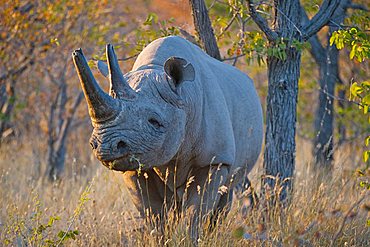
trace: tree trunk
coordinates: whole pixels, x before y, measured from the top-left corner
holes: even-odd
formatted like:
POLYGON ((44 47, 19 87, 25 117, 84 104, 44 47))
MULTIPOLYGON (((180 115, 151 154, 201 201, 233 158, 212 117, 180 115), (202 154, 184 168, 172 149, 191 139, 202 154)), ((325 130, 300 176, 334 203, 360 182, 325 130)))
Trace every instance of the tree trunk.
MULTIPOLYGON (((325 49, 321 44, 316 44, 322 48, 318 49, 317 50, 312 38, 310 42, 312 46, 311 53, 320 68, 319 77, 320 75, 319 83, 320 85, 319 100, 315 115, 315 119, 314 126, 315 136, 313 149, 313 153, 315 160, 314 164, 315 168, 324 168, 328 173, 332 168, 334 156, 334 98, 336 85, 339 81, 339 67, 338 69, 339 52, 335 46, 330 46, 329 40, 333 32, 340 28, 336 25, 330 27, 327 36, 327 45, 325 49)), ((334 22, 339 24, 343 22, 346 15, 347 7, 351 4, 351 0, 342 0, 332 18, 334 22)), ((342 125, 340 134, 345 135, 345 130, 342 125)))
POLYGON ((267 61, 268 69, 268 88, 266 120, 265 148, 263 165, 267 176, 264 179, 263 184, 273 190, 277 186, 284 186, 284 188, 279 196, 279 200, 285 200, 290 189, 292 189, 292 181, 295 165, 295 156, 296 146, 295 142, 296 122, 296 110, 298 90, 298 81, 300 74, 300 52, 293 48, 287 51, 287 59, 281 60, 275 57, 268 57, 267 61), (276 184, 278 178, 280 183, 276 184))
MULTIPOLYGON (((344 118, 344 113, 342 112, 337 115, 341 118, 340 121, 337 121, 338 127, 337 127, 339 139, 338 137, 338 146, 341 146, 344 142, 346 139, 347 132, 346 127, 342 120, 343 116, 344 118)), ((346 92, 347 92, 344 88, 340 88, 338 91, 338 97, 341 99, 346 99, 346 92)), ((338 107, 341 109, 345 109, 347 106, 346 102, 342 101, 344 100, 339 100, 341 101, 338 101, 338 107)), ((342 86, 344 86, 344 85, 343 81, 339 80, 339 84, 342 86)))
POLYGON ((296 122, 296 114, 298 90, 298 81, 300 74, 300 65, 301 51, 294 48, 289 48, 291 46, 290 42, 294 40, 301 40, 297 29, 301 26, 295 26, 294 23, 300 23, 300 6, 298 1, 278 0, 274 2, 276 11, 275 16, 275 32, 279 35, 279 39, 275 40, 270 40, 270 47, 276 47, 276 42, 284 42, 288 48, 281 51, 286 53, 286 59, 280 59, 271 55, 267 57, 268 75, 268 89, 266 119, 265 149, 263 166, 264 166, 266 176, 263 180, 264 188, 266 187, 275 191, 274 195, 276 200, 286 200, 289 192, 292 188, 292 179, 295 167, 295 156, 296 146, 295 142, 296 122), (280 186, 284 187, 281 191, 276 189, 280 186), (280 13, 287 13, 283 15, 280 13))
POLYGON ((47 173, 47 178, 48 176, 49 181, 55 181, 60 179, 65 167, 65 156, 66 152, 65 143, 62 143, 62 146, 55 150, 54 149, 49 153, 47 173))
MULTIPOLYGON (((316 110, 314 127, 315 131, 314 149, 315 165, 319 167, 324 168, 329 171, 331 169, 333 158, 333 137, 334 107, 333 97, 335 94, 335 86, 337 82, 338 74, 338 57, 339 53, 335 46, 328 45, 326 49, 326 61, 320 67, 320 86, 318 106, 316 110)), ((329 39, 333 31, 332 30, 327 34, 329 39)))
POLYGON ((205 4, 203 0, 190 0, 190 1, 194 23, 195 28, 201 41, 203 47, 207 54, 216 59, 221 60, 220 54, 214 34, 210 19, 209 18, 208 11, 205 4))
POLYGON ((64 119, 61 127, 56 138, 49 141, 49 148, 50 152, 48 154, 48 165, 47 174, 50 181, 53 181, 59 179, 64 170, 65 165, 66 145, 67 140, 72 122, 76 111, 83 98, 83 94, 81 91, 76 98, 70 110, 69 116, 65 119, 64 119))
POLYGON ((66 112, 67 96, 67 85, 63 77, 58 89, 58 92, 56 96, 54 101, 51 106, 48 124, 48 144, 47 165, 46 176, 50 182, 51 181, 59 180, 64 170, 65 164, 66 148, 66 144, 72 121, 77 108, 79 105, 83 97, 83 93, 81 92, 79 93, 70 109, 67 117, 65 116, 66 112), (59 122, 55 123, 56 116, 58 121, 59 122))
POLYGON ((24 72, 32 65, 34 64, 34 53, 35 47, 33 43, 31 43, 30 48, 21 61, 19 61, 15 67, 7 70, 4 74, 0 75, 0 144, 7 135, 4 134, 5 131, 10 128, 10 118, 13 112, 15 104, 16 99, 15 94, 16 96, 16 85, 18 77, 24 72))
POLYGON ((288 197, 288 193, 292 188, 292 178, 295 167, 295 157, 296 145, 295 141, 296 119, 296 111, 298 91, 298 80, 300 75, 301 51, 293 47, 293 41, 303 42, 307 40, 324 26, 328 22, 339 3, 339 0, 325 0, 317 14, 303 26, 301 20, 302 11, 298 0, 275 0, 273 9, 275 10, 273 25, 274 30, 269 27, 267 21, 257 12, 255 4, 250 0, 247 1, 251 17, 258 26, 264 33, 269 41, 269 45, 273 52, 267 56, 268 74, 268 88, 264 161, 265 176, 262 182, 265 192, 267 188, 273 189, 273 196, 276 200, 280 200, 284 201, 288 197), (287 54, 284 60, 282 53, 287 54), (277 52, 281 56, 276 56, 277 52), (277 184, 278 179, 280 184, 277 184))
POLYGON ((9 127, 10 129, 10 118, 14 108, 15 100, 15 81, 12 80, 12 82, 5 82, 4 84, 0 85, 0 97, 1 95, 0 104, 0 144, 6 136, 5 135, 6 132, 9 127))

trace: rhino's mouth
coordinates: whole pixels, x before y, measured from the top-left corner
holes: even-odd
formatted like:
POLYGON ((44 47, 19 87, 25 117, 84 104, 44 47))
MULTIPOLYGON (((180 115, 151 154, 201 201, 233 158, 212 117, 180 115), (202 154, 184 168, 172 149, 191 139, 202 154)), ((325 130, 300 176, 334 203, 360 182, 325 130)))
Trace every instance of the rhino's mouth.
POLYGON ((103 165, 112 170, 119 171, 131 171, 136 170, 138 169, 140 165, 139 162, 128 155, 126 155, 119 158, 113 160, 107 161, 102 161, 103 165))

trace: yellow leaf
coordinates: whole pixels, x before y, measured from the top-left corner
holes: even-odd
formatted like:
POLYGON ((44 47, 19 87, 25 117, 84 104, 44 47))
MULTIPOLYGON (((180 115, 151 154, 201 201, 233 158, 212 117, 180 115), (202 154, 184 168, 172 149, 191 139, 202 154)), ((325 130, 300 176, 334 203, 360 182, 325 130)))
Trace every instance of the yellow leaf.
POLYGON ((356 44, 354 45, 353 46, 350 53, 350 59, 353 59, 355 55, 357 45, 356 44))
POLYGON ((370 151, 365 151, 363 154, 363 159, 365 163, 368 161, 370 155, 370 151))
POLYGON ((367 138, 366 136, 365 142, 365 146, 368 146, 370 142, 370 136, 368 136, 367 138))

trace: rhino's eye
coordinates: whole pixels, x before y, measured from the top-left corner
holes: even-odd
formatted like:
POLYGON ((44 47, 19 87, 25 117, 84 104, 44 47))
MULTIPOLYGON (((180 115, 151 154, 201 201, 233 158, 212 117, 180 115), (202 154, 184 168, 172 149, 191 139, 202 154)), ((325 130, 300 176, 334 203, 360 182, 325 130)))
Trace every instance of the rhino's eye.
POLYGON ((163 127, 162 123, 161 125, 159 121, 153 118, 150 118, 148 121, 150 124, 156 128, 158 128, 163 127))

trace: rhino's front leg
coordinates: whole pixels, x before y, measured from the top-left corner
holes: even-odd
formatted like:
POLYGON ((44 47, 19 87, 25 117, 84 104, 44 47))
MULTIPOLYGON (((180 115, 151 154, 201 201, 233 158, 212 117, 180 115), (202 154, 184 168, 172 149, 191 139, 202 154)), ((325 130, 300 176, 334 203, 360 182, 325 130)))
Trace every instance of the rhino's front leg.
POLYGON ((167 191, 163 183, 154 171, 150 170, 143 172, 139 176, 136 171, 128 171, 123 174, 125 184, 129 191, 133 202, 135 206, 138 210, 142 217, 149 218, 151 221, 154 217, 157 220, 162 220, 164 206, 169 206, 165 204, 168 203, 172 197, 171 191, 167 191))
POLYGON ((194 180, 190 185, 185 195, 184 201, 186 212, 191 218, 190 235, 195 244, 196 244, 199 234, 198 232, 201 225, 208 217, 217 217, 217 215, 227 204, 232 199, 228 196, 233 192, 227 192, 226 182, 229 174, 229 170, 227 165, 222 165, 216 166, 214 166, 201 168, 197 169, 193 172, 194 180))

